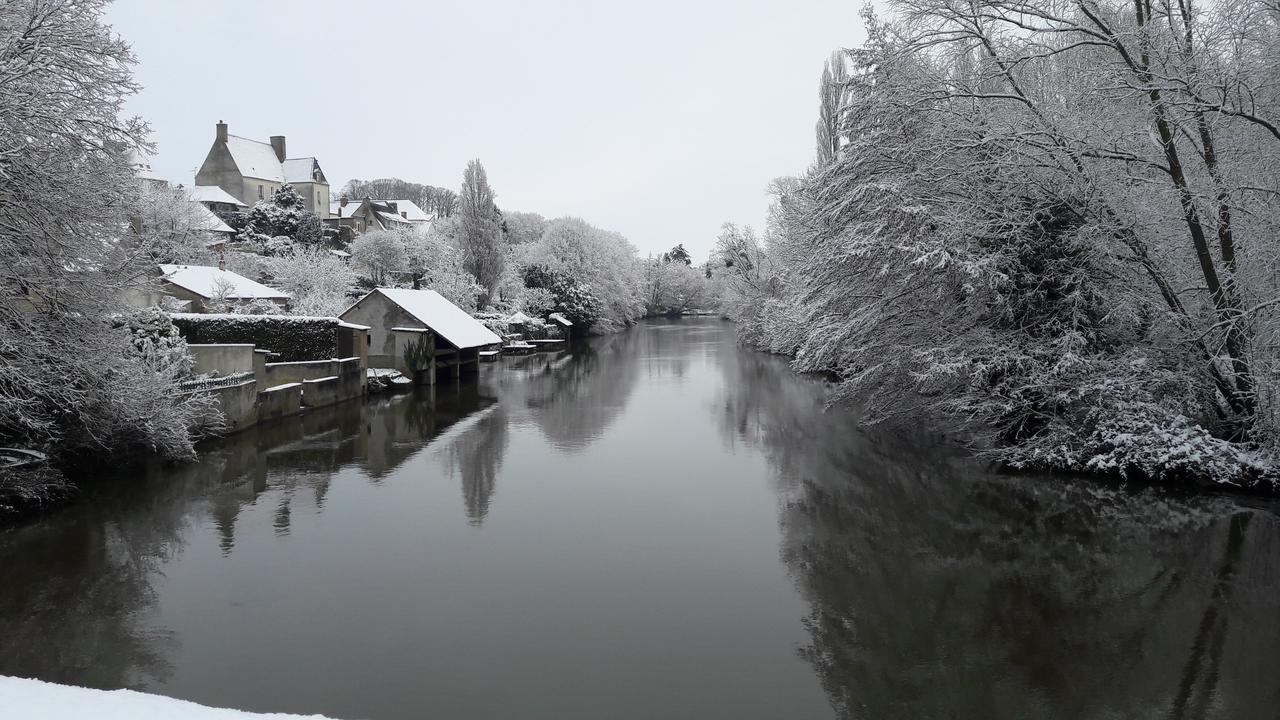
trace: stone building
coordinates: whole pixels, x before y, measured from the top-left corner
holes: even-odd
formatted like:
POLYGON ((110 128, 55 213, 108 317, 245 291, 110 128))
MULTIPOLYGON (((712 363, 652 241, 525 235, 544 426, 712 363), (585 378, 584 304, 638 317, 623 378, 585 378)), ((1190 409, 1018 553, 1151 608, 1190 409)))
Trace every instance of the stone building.
POLYGON ((288 158, 285 136, 271 136, 269 144, 229 134, 227 123, 217 122, 214 142, 195 178, 195 186, 217 186, 238 201, 250 206, 260 200, 268 200, 277 189, 286 184, 292 185, 305 202, 305 208, 326 220, 329 216, 329 185, 315 157, 288 158))
POLYGON ((329 210, 330 226, 351 229, 355 235, 375 230, 411 229, 416 226, 414 222, 401 215, 393 202, 373 200, 367 197, 362 200, 349 200, 345 198, 331 202, 329 210))

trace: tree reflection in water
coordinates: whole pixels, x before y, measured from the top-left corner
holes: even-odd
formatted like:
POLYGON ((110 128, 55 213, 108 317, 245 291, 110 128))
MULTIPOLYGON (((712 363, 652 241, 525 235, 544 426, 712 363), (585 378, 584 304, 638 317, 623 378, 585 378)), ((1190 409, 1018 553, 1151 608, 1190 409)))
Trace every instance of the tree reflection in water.
POLYGON ((625 408, 635 386, 642 331, 638 331, 593 338, 591 343, 578 343, 569 351, 504 359, 501 371, 491 376, 497 394, 501 395, 510 421, 519 425, 532 424, 555 449, 569 453, 580 452, 604 434, 625 408))
MULTIPOLYGON (((154 586, 166 561, 182 551, 185 534, 193 524, 209 522, 216 528, 220 552, 227 557, 235 551, 237 523, 246 507, 270 505, 273 532, 287 536, 301 503, 314 513, 321 513, 335 472, 356 464, 374 484, 454 424, 496 401, 481 395, 473 384, 321 409, 204 445, 198 465, 149 468, 143 477, 114 477, 89 490, 85 503, 0 534, 0 673, 99 688, 146 687, 165 682, 171 671, 168 659, 177 651, 177 637, 147 622, 156 598, 154 586)), ((464 470, 464 483, 475 474, 464 470)))
POLYGON ((889 431, 865 432, 849 412, 823 410, 823 384, 793 376, 782 361, 759 354, 722 353, 725 389, 716 407, 725 441, 756 446, 770 459, 782 500, 783 559, 810 607, 805 623, 811 640, 801 653, 812 663, 838 715, 851 718, 935 718, 1272 717, 1280 702, 1280 678, 1269 670, 1280 653, 1280 596, 1275 567, 1280 524, 1273 512, 1228 499, 1188 498, 1150 489, 1124 492, 1084 480, 1002 476, 924 440, 889 431))

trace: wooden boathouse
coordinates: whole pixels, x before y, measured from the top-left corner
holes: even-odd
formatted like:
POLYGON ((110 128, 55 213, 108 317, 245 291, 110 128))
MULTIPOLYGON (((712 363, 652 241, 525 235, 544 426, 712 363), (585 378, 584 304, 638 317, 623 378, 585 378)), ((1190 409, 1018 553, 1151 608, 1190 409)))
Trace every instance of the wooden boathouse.
POLYGON ((370 368, 393 368, 423 384, 435 384, 438 375, 457 377, 478 370, 481 349, 501 344, 501 338, 463 310, 434 291, 397 288, 377 288, 364 296, 339 316, 343 321, 368 326, 368 363, 370 368))

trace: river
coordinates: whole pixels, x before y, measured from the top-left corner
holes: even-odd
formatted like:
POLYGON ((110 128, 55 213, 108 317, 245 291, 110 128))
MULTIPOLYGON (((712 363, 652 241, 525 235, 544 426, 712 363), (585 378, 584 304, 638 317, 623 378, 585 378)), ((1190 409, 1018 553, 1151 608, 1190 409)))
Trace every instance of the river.
POLYGON ((922 431, 867 430, 845 409, 824 410, 825 384, 792 374, 783 360, 736 348, 731 325, 710 318, 643 323, 628 332, 593 339, 566 353, 502 359, 473 381, 325 409, 206 444, 196 465, 152 468, 93 484, 78 505, 0 533, 0 673, 101 688, 133 687, 215 706, 357 718, 1251 718, 1273 717, 1280 704, 1280 524, 1272 504, 1144 489, 1118 490, 1090 481, 996 474, 922 431))

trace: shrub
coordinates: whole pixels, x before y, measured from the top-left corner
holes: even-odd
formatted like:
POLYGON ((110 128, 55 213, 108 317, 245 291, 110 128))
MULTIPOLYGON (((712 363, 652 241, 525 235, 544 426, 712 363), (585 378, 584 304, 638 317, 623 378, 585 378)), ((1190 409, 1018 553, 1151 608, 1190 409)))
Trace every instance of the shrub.
POLYGON ((275 360, 288 362, 334 358, 337 351, 337 319, 332 317, 286 316, 278 315, 178 314, 173 317, 174 324, 179 328, 187 342, 195 344, 251 343, 262 349, 276 353, 275 360))

